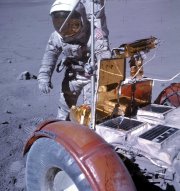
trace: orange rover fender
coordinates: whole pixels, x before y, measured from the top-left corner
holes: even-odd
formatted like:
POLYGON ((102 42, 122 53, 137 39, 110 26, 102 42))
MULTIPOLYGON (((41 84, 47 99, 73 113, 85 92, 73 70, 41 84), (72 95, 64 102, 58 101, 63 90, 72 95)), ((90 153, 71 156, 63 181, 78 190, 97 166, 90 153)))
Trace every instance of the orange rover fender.
POLYGON ((171 84, 163 90, 162 91, 159 95, 154 102, 156 104, 167 105, 167 104, 171 106, 173 106, 177 108, 178 107, 180 107, 180 83, 173 83, 171 84))
POLYGON ((136 190, 133 182, 126 168, 121 160, 116 153, 109 144, 92 130, 84 126, 76 124, 71 122, 54 120, 46 122, 39 126, 32 136, 27 142, 24 148, 24 154, 27 153, 34 141, 42 137, 47 137, 53 139, 57 142, 65 147, 75 159, 85 175, 91 186, 94 191, 134 191, 136 190))

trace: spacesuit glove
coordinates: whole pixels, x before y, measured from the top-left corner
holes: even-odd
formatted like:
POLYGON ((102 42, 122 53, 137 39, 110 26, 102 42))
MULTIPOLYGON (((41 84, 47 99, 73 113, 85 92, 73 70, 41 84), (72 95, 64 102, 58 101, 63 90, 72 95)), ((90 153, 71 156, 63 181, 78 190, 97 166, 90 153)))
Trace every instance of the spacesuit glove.
POLYGON ((86 63, 84 67, 85 73, 89 75, 93 75, 94 71, 97 70, 97 66, 94 67, 89 64, 91 63, 86 63))
POLYGON ((53 89, 53 87, 51 83, 47 82, 39 82, 39 88, 41 92, 46 94, 50 93, 50 89, 53 89))

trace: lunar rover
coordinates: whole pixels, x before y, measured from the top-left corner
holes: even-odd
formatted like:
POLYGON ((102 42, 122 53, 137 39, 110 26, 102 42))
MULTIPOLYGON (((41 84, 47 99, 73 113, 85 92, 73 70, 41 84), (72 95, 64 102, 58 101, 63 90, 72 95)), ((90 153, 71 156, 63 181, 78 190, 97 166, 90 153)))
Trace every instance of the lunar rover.
POLYGON ((117 191, 152 190, 180 190, 180 122, 179 118, 180 114, 180 83, 174 83, 163 90, 153 104, 151 101, 153 79, 143 77, 143 59, 140 51, 147 52, 156 47, 157 40, 154 36, 149 38, 139 40, 132 43, 123 44, 118 48, 112 50, 113 58, 102 60, 99 64, 97 83, 97 89, 95 99, 95 127, 91 129, 91 107, 87 105, 76 106, 72 107, 70 114, 71 121, 61 121, 57 120, 45 122, 38 127, 26 144, 24 152, 27 153, 26 177, 27 189, 35 191, 63 190, 68 191, 73 190, 86 191, 90 190, 99 191, 117 191), (125 80, 126 60, 130 57, 131 78, 125 80))

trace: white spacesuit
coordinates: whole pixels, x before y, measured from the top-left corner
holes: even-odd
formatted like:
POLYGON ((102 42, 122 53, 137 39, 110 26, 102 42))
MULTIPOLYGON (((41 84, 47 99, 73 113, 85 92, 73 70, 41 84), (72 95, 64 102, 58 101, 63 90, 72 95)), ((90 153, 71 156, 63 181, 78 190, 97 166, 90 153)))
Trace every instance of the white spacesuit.
MULTIPOLYGON (((91 90, 90 81, 92 70, 93 70, 88 61, 90 57, 91 36, 90 31, 90 0, 82 0, 77 3, 77 0, 56 0, 53 4, 51 8, 50 12, 55 30, 51 35, 47 45, 40 69, 38 77, 39 89, 44 93, 49 93, 52 87, 51 78, 57 63, 58 70, 61 71, 63 67, 65 70, 65 75, 63 80, 62 85, 59 102, 58 113, 57 118, 63 120, 67 120, 68 118, 69 110, 72 105, 76 105, 77 100, 83 89, 85 93, 85 103, 90 105, 91 97, 91 90), (58 65, 57 60, 61 53, 62 60, 58 65)), ((109 48, 108 35, 108 31, 106 23, 106 19, 103 6, 105 0, 97 0, 95 4, 95 26, 94 30, 95 34, 95 56, 96 60, 112 57, 109 48)))

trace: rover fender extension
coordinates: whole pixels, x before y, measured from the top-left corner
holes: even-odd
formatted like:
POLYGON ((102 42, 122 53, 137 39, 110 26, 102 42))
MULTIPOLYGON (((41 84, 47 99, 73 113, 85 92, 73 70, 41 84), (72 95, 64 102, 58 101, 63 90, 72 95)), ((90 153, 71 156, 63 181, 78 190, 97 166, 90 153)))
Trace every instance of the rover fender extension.
POLYGON ((136 191, 136 189, 130 175, 125 166, 121 160, 111 146, 102 138, 98 135, 92 130, 84 126, 70 122, 66 121, 60 121, 56 120, 46 122, 37 128, 33 135, 27 142, 24 148, 24 154, 26 154, 30 148, 33 143, 38 139, 42 137, 46 137, 50 138, 54 140, 65 147, 69 152, 73 156, 92 187, 93 191, 136 191))

